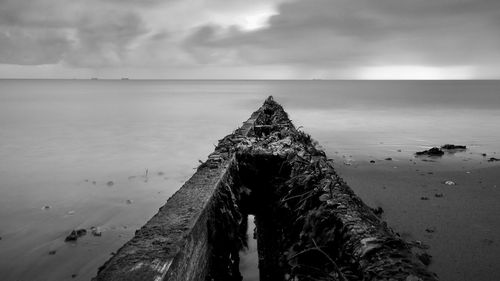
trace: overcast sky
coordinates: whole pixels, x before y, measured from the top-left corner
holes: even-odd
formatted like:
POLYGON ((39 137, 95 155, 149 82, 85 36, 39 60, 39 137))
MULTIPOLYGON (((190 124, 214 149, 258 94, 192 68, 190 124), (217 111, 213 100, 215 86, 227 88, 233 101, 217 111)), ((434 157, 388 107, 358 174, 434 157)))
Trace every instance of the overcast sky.
POLYGON ((96 76, 106 78, 128 77, 132 78, 191 79, 201 78, 208 79, 351 79, 483 79, 500 78, 500 0, 207 0, 0 0, 0 78, 86 78, 96 76))

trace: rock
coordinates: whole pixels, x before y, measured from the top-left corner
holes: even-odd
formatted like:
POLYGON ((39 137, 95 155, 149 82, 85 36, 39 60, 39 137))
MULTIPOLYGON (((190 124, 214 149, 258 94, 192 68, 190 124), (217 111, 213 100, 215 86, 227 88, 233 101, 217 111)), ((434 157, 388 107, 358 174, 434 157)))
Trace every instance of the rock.
POLYGON ((114 182, 112 181, 108 181, 107 184, 107 186, 111 186, 110 187, 114 185, 114 182))
POLYGON ((443 184, 450 186, 456 185, 456 183, 454 181, 448 180, 443 182, 445 183, 443 184))
POLYGON ((74 215, 75 213, 75 211, 73 210, 71 210, 67 212, 67 215, 74 215))
POLYGON ((92 181, 92 184, 95 185, 96 185, 96 181, 92 181))
POLYGON ((444 196, 443 193, 437 193, 433 195, 437 198, 440 198, 444 196))
POLYGON ((488 155, 485 153, 480 154, 484 157, 486 157, 488 155))
POLYGON ((56 253, 56 251, 54 250, 50 251, 49 250, 49 255, 55 255, 56 253))
POLYGON ((43 205, 42 210, 48 210, 52 207, 48 205, 44 206, 43 205))
POLYGON ((488 162, 493 162, 500 161, 500 159, 493 157, 492 157, 488 159, 488 162))
POLYGON ((133 200, 127 199, 126 202, 126 204, 132 204, 133 202, 133 200))
POLYGON ((417 254, 417 256, 422 263, 427 266, 430 265, 432 257, 432 256, 426 253, 421 253, 423 254, 417 254))
POLYGON ((419 199, 424 200, 429 200, 429 198, 425 196, 423 196, 419 199))
POLYGON ((398 149, 397 152, 402 152, 402 150, 400 149, 398 149))
POLYGON ((426 228, 425 231, 428 233, 433 233, 437 230, 433 227, 428 227, 430 228, 426 228))
POLYGON ((98 237, 102 236, 102 232, 99 227, 96 227, 94 226, 90 228, 91 232, 92 235, 98 237))
POLYGON ((383 208, 379 206, 380 207, 375 208, 371 208, 371 209, 376 216, 381 217, 381 216, 384 212, 383 208))
POLYGON ((462 145, 446 144, 440 147, 443 149, 450 150, 465 150, 466 148, 466 146, 462 145))
POLYGON ((74 230, 65 238, 65 242, 72 241, 77 241, 77 239, 87 234, 87 231, 84 229, 77 229, 79 230, 74 230))
POLYGON ((76 278, 77 276, 77 274, 72 274, 71 276, 72 278, 76 278))
POLYGON ((436 147, 431 148, 431 149, 418 152, 415 153, 415 155, 419 155, 436 156, 440 156, 444 155, 444 152, 440 149, 436 147))
POLYGON ((390 161, 394 160, 390 157, 387 158, 385 158, 385 160, 390 161))
POLYGON ((370 160, 370 163, 375 163, 375 161, 374 160, 370 160))

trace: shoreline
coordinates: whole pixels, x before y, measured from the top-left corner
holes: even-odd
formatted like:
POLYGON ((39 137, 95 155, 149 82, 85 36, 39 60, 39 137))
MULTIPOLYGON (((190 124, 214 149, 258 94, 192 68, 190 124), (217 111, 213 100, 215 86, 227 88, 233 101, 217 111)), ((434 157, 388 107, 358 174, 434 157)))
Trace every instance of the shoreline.
POLYGON ((476 151, 468 151, 446 154, 440 158, 415 157, 406 151, 387 154, 392 160, 378 159, 370 164, 371 156, 358 156, 358 160, 351 161, 349 166, 343 163, 349 156, 338 154, 330 155, 334 159, 337 171, 363 201, 373 208, 381 207, 384 211, 381 217, 402 237, 409 240, 418 241, 429 246, 428 252, 432 257, 429 269, 437 273, 441 280, 491 280, 500 278, 500 269, 496 266, 500 256, 500 242, 497 238, 500 228, 496 214, 500 213, 500 187, 497 174, 500 168, 500 163, 489 162, 476 151), (454 181, 455 185, 445 185, 448 180, 454 181))

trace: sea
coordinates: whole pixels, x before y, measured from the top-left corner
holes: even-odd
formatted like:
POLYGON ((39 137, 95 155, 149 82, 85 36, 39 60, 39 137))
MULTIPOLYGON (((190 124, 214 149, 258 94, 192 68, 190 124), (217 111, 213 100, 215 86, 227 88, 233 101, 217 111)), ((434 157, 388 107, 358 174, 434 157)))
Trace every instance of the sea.
POLYGON ((235 130, 270 96, 283 105, 295 125, 318 141, 329 155, 340 154, 352 157, 382 157, 390 151, 401 150, 411 153, 449 142, 466 145, 475 151, 490 155, 500 151, 500 81, 338 81, 316 80, 286 81, 262 80, 0 80, 0 279, 7 281, 89 280, 106 260, 139 229, 194 172, 200 161, 204 161, 220 139, 235 130), (73 229, 97 227, 103 236, 86 235, 73 244, 63 241, 73 229))

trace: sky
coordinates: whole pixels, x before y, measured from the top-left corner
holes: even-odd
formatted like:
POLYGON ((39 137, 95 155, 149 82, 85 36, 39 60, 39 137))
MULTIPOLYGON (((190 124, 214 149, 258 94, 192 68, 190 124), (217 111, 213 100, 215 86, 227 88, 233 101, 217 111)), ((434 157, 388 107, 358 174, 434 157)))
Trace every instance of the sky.
POLYGON ((118 78, 125 77, 141 79, 500 79, 500 0, 216 0, 0 0, 0 78, 118 78))

